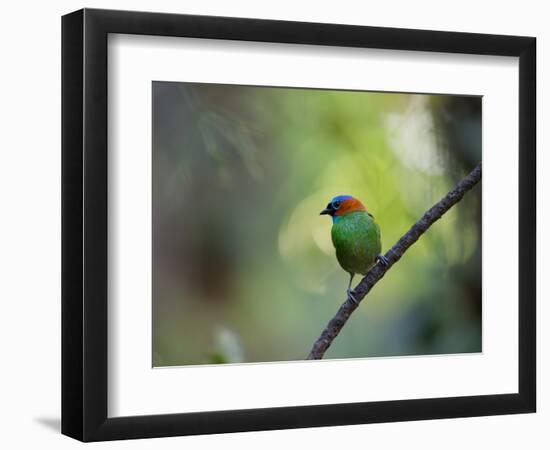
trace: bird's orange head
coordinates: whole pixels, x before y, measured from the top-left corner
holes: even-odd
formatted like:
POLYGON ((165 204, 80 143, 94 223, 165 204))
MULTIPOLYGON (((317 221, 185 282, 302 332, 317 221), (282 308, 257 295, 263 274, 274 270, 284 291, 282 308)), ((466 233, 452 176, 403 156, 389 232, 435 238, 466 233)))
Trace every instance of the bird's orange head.
POLYGON ((324 210, 319 214, 324 215, 329 215, 334 218, 336 217, 340 217, 352 212, 363 211, 367 211, 364 205, 359 200, 355 198, 350 195, 341 195, 334 197, 324 210))

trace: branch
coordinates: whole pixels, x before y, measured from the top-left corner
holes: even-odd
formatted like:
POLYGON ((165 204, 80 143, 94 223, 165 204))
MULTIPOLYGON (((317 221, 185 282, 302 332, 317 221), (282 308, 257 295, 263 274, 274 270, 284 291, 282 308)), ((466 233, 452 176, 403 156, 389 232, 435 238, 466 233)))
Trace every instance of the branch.
POLYGON ((319 337, 315 342, 307 358, 308 360, 315 359, 321 359, 358 305, 374 286, 385 274, 422 235, 427 231, 429 227, 439 219, 453 206, 461 200, 465 193, 473 188, 481 180, 481 163, 479 163, 473 171, 459 182, 456 187, 424 214, 409 230, 385 255, 388 261, 387 265, 376 264, 365 276, 354 290, 357 304, 348 299, 341 305, 336 314, 329 322, 319 337))

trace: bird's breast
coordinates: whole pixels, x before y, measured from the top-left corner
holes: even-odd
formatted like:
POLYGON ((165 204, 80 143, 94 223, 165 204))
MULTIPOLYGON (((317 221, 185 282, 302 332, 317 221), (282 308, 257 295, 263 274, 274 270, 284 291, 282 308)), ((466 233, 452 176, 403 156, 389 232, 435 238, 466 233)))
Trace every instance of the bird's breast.
POLYGON ((332 240, 336 251, 336 255, 339 262, 343 269, 351 273, 366 273, 374 263, 381 250, 380 233, 378 226, 367 212, 355 212, 343 216, 334 222, 332 229, 332 240))

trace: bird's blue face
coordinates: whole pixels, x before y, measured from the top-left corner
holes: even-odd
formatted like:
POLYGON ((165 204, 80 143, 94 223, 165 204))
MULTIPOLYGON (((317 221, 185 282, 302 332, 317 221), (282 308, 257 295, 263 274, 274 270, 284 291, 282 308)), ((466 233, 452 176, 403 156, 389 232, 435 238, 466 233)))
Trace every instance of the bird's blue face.
POLYGON ((333 198, 330 203, 337 209, 338 209, 341 204, 345 201, 354 198, 350 195, 338 195, 333 198))
POLYGON ((329 203, 325 209, 321 213, 321 215, 330 215, 332 218, 334 224, 341 218, 337 213, 343 203, 354 198, 350 195, 338 195, 333 198, 329 203))

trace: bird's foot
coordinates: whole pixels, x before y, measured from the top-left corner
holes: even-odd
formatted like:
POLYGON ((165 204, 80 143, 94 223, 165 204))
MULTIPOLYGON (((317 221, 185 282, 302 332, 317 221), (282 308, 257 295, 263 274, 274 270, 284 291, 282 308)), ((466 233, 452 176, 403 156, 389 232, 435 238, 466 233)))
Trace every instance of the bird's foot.
POLYGON ((383 255, 379 255, 376 257, 376 261, 382 265, 382 266, 387 267, 389 264, 389 260, 383 255))
POLYGON ((347 291, 348 299, 350 300, 357 305, 358 303, 357 299, 355 297, 355 291, 352 289, 348 289, 347 291))

